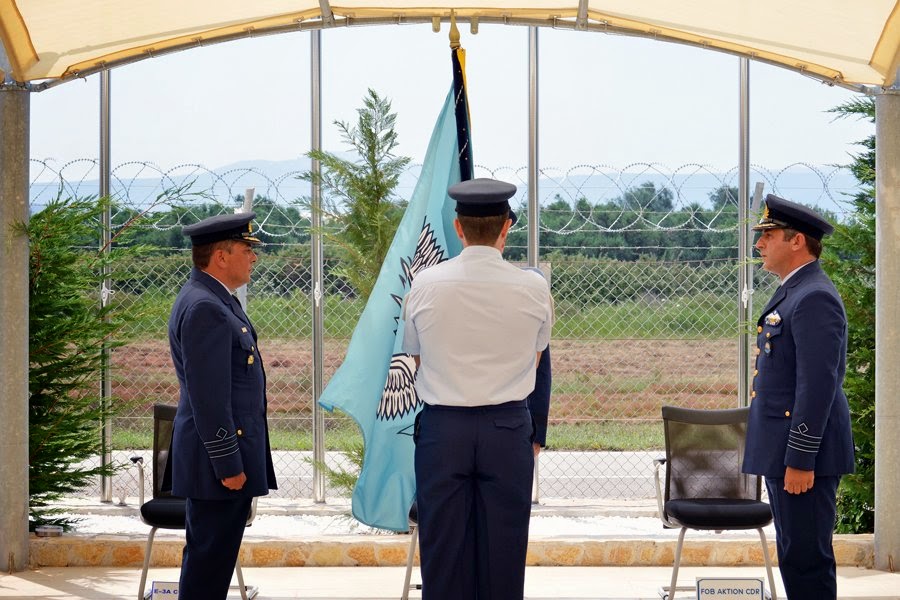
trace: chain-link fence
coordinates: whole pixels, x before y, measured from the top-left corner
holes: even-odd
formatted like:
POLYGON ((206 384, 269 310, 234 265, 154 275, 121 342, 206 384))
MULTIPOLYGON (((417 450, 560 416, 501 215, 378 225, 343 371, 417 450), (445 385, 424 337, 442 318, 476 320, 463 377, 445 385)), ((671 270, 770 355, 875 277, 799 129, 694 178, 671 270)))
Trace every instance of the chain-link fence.
MULTIPOLYGON (((540 495, 545 498, 651 498, 651 463, 663 446, 659 407, 668 404, 713 408, 738 404, 739 335, 748 325, 738 321, 739 273, 736 169, 722 174, 695 164, 667 170, 654 165, 633 165, 619 171, 599 165, 540 172, 540 262, 550 279, 557 309, 552 348, 553 381, 548 450, 541 455, 540 495)), ((111 195, 116 203, 112 220, 123 241, 131 235, 156 249, 123 255, 112 286, 114 303, 135 313, 130 342, 112 353, 112 393, 120 409, 112 427, 117 460, 124 463, 131 454, 149 454, 153 403, 177 403, 178 387, 168 350, 166 323, 173 300, 190 273, 189 249, 180 232, 182 225, 239 207, 246 188, 255 188, 257 225, 267 243, 248 287, 248 314, 260 334, 268 381, 269 417, 281 498, 312 497, 312 363, 310 230, 307 214, 298 199, 308 194, 308 184, 297 179, 298 171, 265 172, 257 168, 215 172, 193 164, 165 170, 143 163, 127 163, 113 170, 111 195), (144 215, 138 227, 124 227, 136 215, 144 215)), ((812 204, 840 218, 843 195, 853 190, 853 177, 843 169, 794 165, 777 172, 754 168, 750 182, 763 181, 767 191, 812 204)), ((325 340, 323 372, 326 383, 340 363, 363 305, 350 286, 336 275, 338 252, 325 247, 325 340)), ((97 163, 86 159, 57 167, 33 160, 32 205, 36 211, 51 197, 97 195, 97 163)), ((332 414, 325 419, 325 447, 334 451, 359 435, 349 418, 332 414)), ((477 176, 489 175, 518 184, 516 203, 525 207, 527 169, 481 169, 477 176)), ((524 209, 506 251, 507 259, 524 262, 528 223, 524 209)), ((114 494, 136 495, 135 479, 125 471, 113 483, 114 494)), ((771 292, 772 278, 757 272, 757 311, 771 292)), ((399 194, 408 198, 418 175, 414 167, 401 182, 399 194)), ((348 464, 340 452, 327 452, 329 464, 348 464)), ((327 495, 346 493, 329 488, 327 495)))

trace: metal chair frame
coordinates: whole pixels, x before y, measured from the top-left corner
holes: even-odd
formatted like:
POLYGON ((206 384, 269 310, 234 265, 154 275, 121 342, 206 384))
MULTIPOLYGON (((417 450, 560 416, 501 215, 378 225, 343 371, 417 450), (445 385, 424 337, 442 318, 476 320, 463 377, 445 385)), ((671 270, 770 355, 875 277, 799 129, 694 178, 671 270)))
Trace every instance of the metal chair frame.
POLYGON ((401 600, 409 600, 409 590, 422 590, 422 584, 411 584, 411 577, 415 556, 418 538, 418 526, 414 523, 410 523, 410 542, 407 559, 404 584, 401 597, 401 600))
POLYGON ((411 575, 415 560, 415 556, 418 540, 418 515, 417 504, 415 500, 410 508, 408 519, 409 519, 409 524, 410 544, 408 550, 406 567, 404 584, 401 596, 401 600, 409 600, 409 590, 422 590, 422 584, 411 584, 411 575))
MULTIPOLYGON (((672 442, 670 438, 669 421, 699 426, 731 425, 741 428, 744 435, 750 407, 731 409, 714 409, 710 410, 663 406, 662 413, 666 442, 666 458, 654 459, 654 477, 659 517, 665 528, 680 528, 675 552, 673 569, 669 587, 659 587, 659 596, 664 600, 673 600, 676 591, 695 591, 694 587, 677 587, 677 580, 680 564, 684 538, 688 529, 721 531, 755 529, 759 536, 765 563, 769 586, 765 595, 772 600, 778 600, 766 536, 763 529, 772 519, 758 527, 726 525, 727 526, 700 526, 681 523, 669 516, 665 508, 670 496, 671 474, 667 467, 665 475, 665 487, 661 483, 661 470, 671 464, 672 454, 672 442)), ((751 483, 756 495, 751 499, 762 504, 760 476, 751 475, 742 475, 751 483)), ((735 450, 743 453, 743 447, 735 450)))
MULTIPOLYGON (((160 421, 174 422, 177 406, 156 403, 154 407, 154 423, 152 488, 153 498, 174 498, 169 490, 163 489, 171 440, 172 429, 170 428, 164 433, 160 431, 160 421)), ((156 525, 145 520, 142 513, 141 520, 152 527, 146 544, 137 600, 148 600, 153 590, 145 590, 154 538, 158 529, 185 529, 183 524, 179 527, 156 525)), ((259 593, 258 587, 245 585, 239 557, 234 565, 238 583, 237 587, 242 600, 253 600, 259 593)), ((145 500, 145 473, 143 457, 133 456, 130 460, 138 471, 139 489, 139 504, 143 507, 145 500)), ((257 499, 253 498, 246 526, 250 526, 255 517, 257 508, 257 499)))

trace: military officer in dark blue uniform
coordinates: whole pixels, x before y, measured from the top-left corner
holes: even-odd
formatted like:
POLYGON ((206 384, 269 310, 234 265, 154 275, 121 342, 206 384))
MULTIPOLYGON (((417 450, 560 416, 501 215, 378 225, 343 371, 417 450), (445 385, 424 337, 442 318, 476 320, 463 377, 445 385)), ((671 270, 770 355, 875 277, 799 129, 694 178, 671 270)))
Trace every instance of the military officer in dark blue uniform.
POLYGON ((761 221, 753 229, 762 232, 755 246, 762 258, 762 268, 781 277, 781 284, 758 318, 755 366, 743 472, 764 475, 774 518, 779 566, 789 600, 826 600, 836 598, 836 568, 832 545, 832 533, 836 517, 836 493, 841 475, 854 472, 854 453, 848 404, 842 388, 846 365, 847 323, 842 299, 818 263, 822 237, 834 228, 813 210, 769 194, 761 221))
POLYGON ((171 450, 173 495, 186 498, 186 536, 178 595, 187 600, 216 600, 226 598, 253 497, 265 495, 277 487, 270 449, 266 412, 265 374, 257 344, 257 335, 234 292, 248 282, 257 257, 253 247, 261 242, 250 233, 254 212, 215 216, 184 228, 183 233, 191 238, 194 269, 175 301, 168 324, 171 354, 181 388, 171 450))

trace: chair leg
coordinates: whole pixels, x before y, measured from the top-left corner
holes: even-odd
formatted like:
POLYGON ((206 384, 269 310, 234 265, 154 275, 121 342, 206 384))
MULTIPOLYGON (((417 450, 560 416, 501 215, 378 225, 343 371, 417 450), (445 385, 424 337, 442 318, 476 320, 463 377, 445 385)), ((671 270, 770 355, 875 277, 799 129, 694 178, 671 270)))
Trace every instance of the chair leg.
POLYGON ((148 537, 143 564, 141 577, 139 587, 138 600, 144 600, 145 587, 151 555, 152 546, 157 527, 152 527, 148 537))
POLYGON ((248 600, 247 592, 245 586, 243 577, 242 570, 239 557, 236 562, 235 569, 236 574, 240 592, 242 600, 248 600))
POLYGON ((757 531, 760 537, 763 553, 766 568, 768 577, 771 597, 771 600, 777 600, 777 592, 775 586, 767 540, 764 532, 762 528, 758 528, 757 531))
POLYGON ((676 547, 674 559, 674 564, 669 588, 662 587, 659 591, 660 597, 666 600, 673 600, 675 594, 678 574, 679 570, 683 543, 687 528, 683 526, 680 531, 676 547))
POLYGON ((402 600, 408 600, 410 587, 411 575, 417 543, 418 533, 417 524, 410 527, 410 535, 411 539, 407 559, 405 578, 401 599, 402 600))

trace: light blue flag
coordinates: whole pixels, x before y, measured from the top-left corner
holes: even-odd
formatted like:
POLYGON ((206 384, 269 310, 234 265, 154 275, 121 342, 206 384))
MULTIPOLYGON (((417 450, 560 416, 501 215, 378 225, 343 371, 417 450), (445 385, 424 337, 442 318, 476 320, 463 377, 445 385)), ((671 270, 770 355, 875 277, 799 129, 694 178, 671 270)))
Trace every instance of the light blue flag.
POLYGON ((356 421, 362 431, 365 447, 364 463, 352 497, 352 513, 357 520, 374 527, 398 531, 408 531, 408 513, 415 496, 413 422, 421 404, 414 389, 415 365, 411 357, 401 351, 404 323, 400 318, 401 303, 417 273, 424 268, 450 259, 461 251, 461 243, 453 229, 454 203, 448 199, 447 189, 461 179, 456 114, 457 94, 451 89, 433 131, 419 179, 367 303, 352 336, 345 359, 322 393, 319 403, 326 410, 341 409, 356 421))

